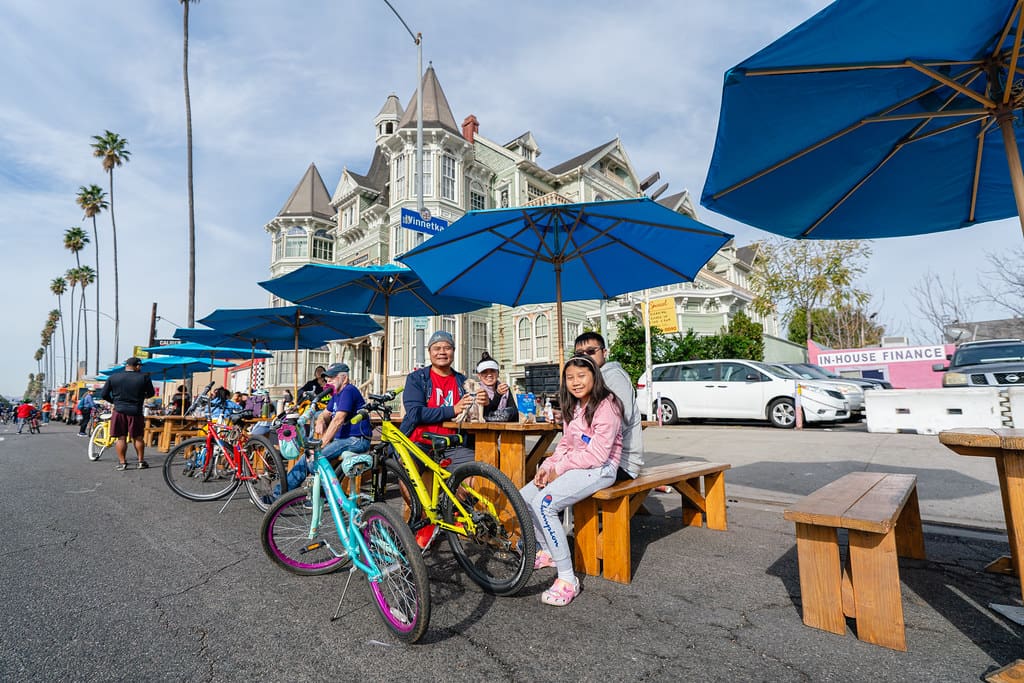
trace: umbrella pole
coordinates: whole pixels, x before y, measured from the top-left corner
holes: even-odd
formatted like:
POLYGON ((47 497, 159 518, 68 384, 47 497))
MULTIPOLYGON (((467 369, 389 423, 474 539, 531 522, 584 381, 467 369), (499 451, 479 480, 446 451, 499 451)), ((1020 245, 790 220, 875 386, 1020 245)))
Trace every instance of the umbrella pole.
POLYGON ((297 386, 299 367, 298 361, 299 339, 299 313, 297 309, 294 331, 294 357, 293 390, 293 400, 298 404, 297 386))
POLYGON ((564 341, 563 337, 562 306, 561 275, 562 265, 559 261, 554 264, 555 270, 556 300, 556 319, 558 327, 557 335, 559 366, 560 373, 564 365, 564 341))
POLYGON ((1022 233, 1024 233, 1024 176, 1017 141, 1013 129, 1014 113, 1012 108, 998 114, 998 122, 1003 138, 1010 174, 1011 182, 1018 213, 1018 217, 1021 223, 1022 233))
POLYGON ((385 295, 385 322, 382 348, 381 355, 381 373, 380 386, 378 387, 379 393, 384 394, 387 390, 387 379, 388 375, 387 364, 387 350, 389 339, 389 307, 390 297, 385 295))

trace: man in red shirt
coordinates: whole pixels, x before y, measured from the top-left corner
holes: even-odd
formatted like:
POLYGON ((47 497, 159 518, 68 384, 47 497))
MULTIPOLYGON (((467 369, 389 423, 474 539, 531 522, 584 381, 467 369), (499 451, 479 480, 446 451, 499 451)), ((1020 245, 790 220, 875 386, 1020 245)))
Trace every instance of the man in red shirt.
POLYGON ((22 433, 23 426, 26 424, 27 420, 35 408, 31 402, 25 401, 16 408, 16 417, 18 421, 18 434, 22 433))
MULTIPOLYGON (((433 333, 427 345, 431 365, 415 370, 407 376, 403 392, 404 417, 400 428, 412 441, 429 446, 429 440, 422 436, 425 431, 440 434, 454 434, 455 430, 443 427, 441 423, 451 420, 475 404, 477 395, 466 393, 464 385, 466 377, 452 369, 455 347, 455 343, 451 334, 442 330, 433 333)), ((475 460, 475 452, 468 446, 458 446, 447 453, 453 466, 475 460)), ((423 548, 427 548, 438 530, 434 525, 428 525, 417 531, 417 542, 423 548)))

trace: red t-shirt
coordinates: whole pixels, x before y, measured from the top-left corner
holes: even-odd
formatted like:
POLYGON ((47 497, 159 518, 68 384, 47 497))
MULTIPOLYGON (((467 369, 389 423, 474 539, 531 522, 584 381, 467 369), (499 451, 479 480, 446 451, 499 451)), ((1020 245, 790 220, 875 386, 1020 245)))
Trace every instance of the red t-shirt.
MULTIPOLYGON (((454 373, 448 376, 438 375, 432 368, 430 372, 431 390, 426 402, 426 408, 436 408, 446 406, 453 406, 459 401, 459 388, 457 379, 454 373)), ((424 443, 430 443, 422 437, 422 433, 426 431, 439 434, 455 434, 456 430, 444 427, 439 423, 433 424, 419 425, 414 429, 410 438, 413 442, 424 443)))
POLYGON ((24 419, 28 417, 31 413, 34 408, 34 406, 30 404, 22 404, 17 407, 16 416, 17 418, 24 419))

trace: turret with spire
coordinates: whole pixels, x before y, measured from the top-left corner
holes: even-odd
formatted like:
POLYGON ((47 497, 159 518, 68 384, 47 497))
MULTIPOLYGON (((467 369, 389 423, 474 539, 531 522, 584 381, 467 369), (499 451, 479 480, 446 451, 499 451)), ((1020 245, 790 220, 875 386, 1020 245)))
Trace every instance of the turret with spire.
POLYGON ((376 142, 379 146, 382 140, 396 132, 404 112, 400 102, 396 95, 392 93, 388 97, 374 120, 376 131, 376 142))

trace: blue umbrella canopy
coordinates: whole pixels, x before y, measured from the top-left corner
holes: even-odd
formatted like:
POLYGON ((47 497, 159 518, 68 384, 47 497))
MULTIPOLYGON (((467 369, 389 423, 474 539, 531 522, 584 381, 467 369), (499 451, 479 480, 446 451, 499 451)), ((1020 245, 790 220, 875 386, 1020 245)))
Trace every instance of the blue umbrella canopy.
MULTIPOLYGON (((224 334, 250 337, 254 340, 292 338, 292 347, 296 354, 300 348, 320 348, 327 341, 354 338, 380 331, 381 326, 366 314, 336 313, 306 306, 286 306, 254 309, 218 309, 198 322, 224 334)), ((296 362, 294 386, 296 395, 298 384, 298 365, 296 362)))
POLYGON ((562 301, 608 298, 630 291, 693 280, 699 270, 732 236, 668 209, 647 198, 469 212, 439 234, 399 258, 414 269, 432 290, 444 295, 468 296, 513 306, 532 303, 556 302, 559 355, 563 355, 562 301))
POLYGON ((839 0, 726 73, 717 139, 701 201, 708 208, 759 228, 790 237, 825 239, 886 237, 952 230, 976 223, 1024 215, 1024 181, 1020 161, 1021 106, 1024 101, 1020 46, 1020 3, 1010 0, 975 2, 951 0, 839 0))
POLYGON ((218 345, 210 345, 194 342, 187 342, 180 344, 148 347, 141 349, 152 354, 160 354, 164 356, 187 357, 207 357, 220 359, 271 358, 272 354, 265 351, 257 351, 253 348, 234 348, 218 345))
POLYGON ((261 287, 288 301, 334 311, 384 315, 384 339, 381 349, 383 374, 387 376, 387 354, 390 316, 414 316, 462 313, 487 307, 489 303, 473 299, 433 294, 417 274, 408 268, 392 265, 358 267, 315 264, 308 264, 280 277, 259 283, 261 287))
MULTIPOLYGON (((294 338, 291 332, 282 329, 276 337, 268 337, 264 335, 255 335, 244 332, 230 333, 212 329, 198 328, 177 328, 174 334, 174 338, 213 347, 247 344, 251 350, 258 349, 265 350, 292 350, 294 346, 294 338)), ((303 340, 311 345, 307 348, 318 348, 325 345, 332 338, 328 337, 315 338, 310 335, 306 335, 303 340)))
MULTIPOLYGON (((140 371, 151 374, 155 379, 164 380, 183 379, 188 377, 195 372, 204 372, 214 368, 227 368, 234 367, 233 363, 221 360, 214 360, 195 357, 156 357, 142 360, 140 371)), ((120 364, 104 370, 100 372, 108 376, 114 373, 124 370, 124 364, 120 364)))

